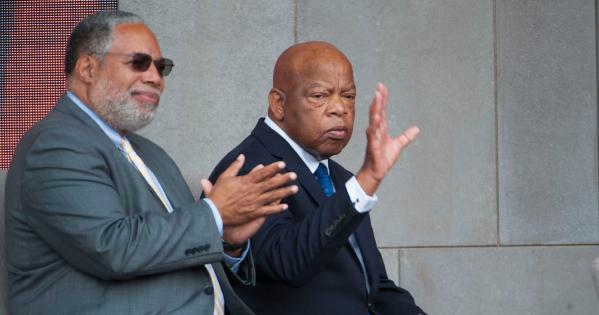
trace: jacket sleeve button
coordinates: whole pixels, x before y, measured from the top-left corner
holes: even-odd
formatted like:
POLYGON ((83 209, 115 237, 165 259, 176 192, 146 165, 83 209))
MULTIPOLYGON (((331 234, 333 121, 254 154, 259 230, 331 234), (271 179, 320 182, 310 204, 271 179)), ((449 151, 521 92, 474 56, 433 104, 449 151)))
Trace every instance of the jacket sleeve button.
POLYGON ((204 293, 207 295, 212 295, 214 293, 214 289, 212 285, 207 285, 204 289, 204 293))

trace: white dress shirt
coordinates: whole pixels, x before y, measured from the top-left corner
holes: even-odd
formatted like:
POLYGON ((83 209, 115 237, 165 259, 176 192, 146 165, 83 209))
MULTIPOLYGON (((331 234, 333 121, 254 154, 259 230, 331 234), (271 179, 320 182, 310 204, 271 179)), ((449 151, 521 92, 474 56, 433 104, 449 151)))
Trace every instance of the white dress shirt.
MULTIPOLYGON (((304 149, 293 140, 277 125, 267 116, 263 122, 283 138, 293 149, 307 166, 311 173, 314 173, 318 167, 319 163, 325 164, 328 172, 328 159, 318 160, 311 154, 304 149)), ((369 212, 371 210, 378 200, 377 196, 368 196, 361 187, 353 175, 345 184, 346 189, 351 200, 357 212, 361 213, 369 212)), ((349 237, 349 241, 357 256, 360 263, 365 280, 367 290, 370 291, 369 283, 361 251, 353 233, 349 237)))

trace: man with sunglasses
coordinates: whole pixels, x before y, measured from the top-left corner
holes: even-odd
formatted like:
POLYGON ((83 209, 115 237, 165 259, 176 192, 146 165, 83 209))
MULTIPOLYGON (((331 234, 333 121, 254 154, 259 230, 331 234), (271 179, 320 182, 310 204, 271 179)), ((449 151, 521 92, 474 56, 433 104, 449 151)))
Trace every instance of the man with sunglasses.
POLYGON ((173 61, 162 57, 156 38, 137 15, 119 11, 97 13, 86 18, 73 30, 68 42, 65 61, 67 93, 59 99, 54 110, 24 136, 16 151, 7 176, 6 189, 6 241, 11 314, 254 314, 233 292, 226 273, 245 285, 254 281, 253 263, 247 240, 260 226, 265 216, 282 211, 287 207, 277 201, 296 192, 298 187, 286 185, 296 177, 293 173, 279 174, 285 163, 276 163, 257 167, 246 176, 235 176, 244 163, 244 156, 237 157, 213 185, 205 180, 202 184, 208 197, 196 202, 173 160, 156 144, 134 133, 152 121, 164 86, 164 78, 173 69, 173 61))

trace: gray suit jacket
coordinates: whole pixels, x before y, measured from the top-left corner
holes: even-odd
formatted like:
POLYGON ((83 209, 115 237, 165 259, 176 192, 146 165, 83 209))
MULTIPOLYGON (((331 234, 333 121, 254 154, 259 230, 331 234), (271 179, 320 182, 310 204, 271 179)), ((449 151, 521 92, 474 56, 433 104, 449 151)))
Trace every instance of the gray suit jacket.
MULTIPOLYGON (((223 257, 221 239, 209 207, 204 201, 196 202, 175 163, 159 146, 136 134, 127 135, 137 153, 158 178, 175 210, 170 215, 141 175, 118 150, 100 128, 67 97, 63 96, 53 111, 24 136, 16 151, 6 179, 6 246, 11 310, 13 314, 212 314, 214 299, 210 278, 203 265, 212 263, 219 277, 229 314, 253 314, 235 294, 228 281, 221 263, 223 257)), ((243 265, 241 270, 248 282, 253 282, 253 263, 250 256, 243 265)))

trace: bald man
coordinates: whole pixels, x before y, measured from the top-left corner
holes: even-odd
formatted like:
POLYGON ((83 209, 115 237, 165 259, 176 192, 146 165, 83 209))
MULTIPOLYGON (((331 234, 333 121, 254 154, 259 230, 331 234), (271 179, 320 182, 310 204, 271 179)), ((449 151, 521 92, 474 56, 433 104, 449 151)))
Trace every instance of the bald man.
POLYGON ((210 176, 215 180, 239 154, 244 154, 247 160, 241 173, 250 172, 256 165, 266 165, 276 161, 285 161, 287 170, 297 173, 299 192, 281 201, 289 206, 288 211, 269 217, 252 239, 256 266, 257 280, 255 288, 236 288, 237 292, 257 314, 423 314, 408 291, 396 286, 387 276, 382 258, 377 248, 368 213, 377 201, 375 192, 396 161, 403 148, 414 140, 419 131, 418 127, 411 127, 395 138, 388 135, 386 118, 387 90, 383 84, 378 85, 371 105, 364 164, 354 175, 329 158, 340 153, 351 138, 354 123, 356 88, 354 83, 352 66, 346 56, 335 47, 325 42, 306 42, 289 47, 277 60, 274 71, 273 86, 268 96, 268 118, 260 119, 250 135, 224 158, 210 176))

